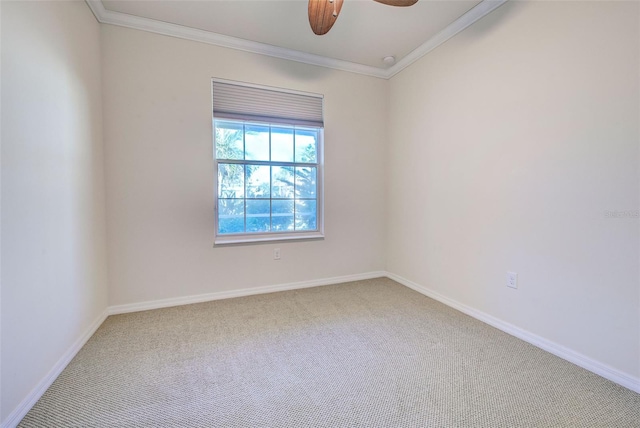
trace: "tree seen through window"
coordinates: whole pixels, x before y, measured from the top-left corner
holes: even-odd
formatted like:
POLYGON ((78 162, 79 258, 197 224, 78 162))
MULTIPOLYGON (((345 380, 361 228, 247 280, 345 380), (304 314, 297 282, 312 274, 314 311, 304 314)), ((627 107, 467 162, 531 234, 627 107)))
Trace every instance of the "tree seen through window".
POLYGON ((319 129, 313 128, 249 123, 241 121, 215 120, 215 154, 218 164, 218 234, 310 231, 317 230, 318 199, 318 149, 319 129))

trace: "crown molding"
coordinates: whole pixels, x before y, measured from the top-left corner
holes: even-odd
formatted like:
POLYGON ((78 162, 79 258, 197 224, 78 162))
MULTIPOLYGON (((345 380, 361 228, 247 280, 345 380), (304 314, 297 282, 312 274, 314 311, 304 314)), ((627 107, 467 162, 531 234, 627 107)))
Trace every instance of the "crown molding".
POLYGON ((382 78, 386 78, 386 70, 374 67, 312 54, 247 40, 184 26, 112 11, 106 10, 103 5, 101 0, 85 0, 99 22, 105 24, 110 24, 145 31, 214 45, 298 62, 382 78))
POLYGON ((424 43, 401 59, 386 71, 386 78, 389 79, 403 70, 454 36, 485 16, 505 3, 508 0, 483 0, 460 17, 424 43))
POLYGON ((247 40, 184 26, 112 11, 106 10, 101 0, 85 0, 92 12, 100 23, 120 26, 214 45, 303 63, 371 76, 384 79, 389 79, 452 37, 506 2, 508 0, 484 0, 399 61, 392 67, 385 69, 322 56, 247 40))

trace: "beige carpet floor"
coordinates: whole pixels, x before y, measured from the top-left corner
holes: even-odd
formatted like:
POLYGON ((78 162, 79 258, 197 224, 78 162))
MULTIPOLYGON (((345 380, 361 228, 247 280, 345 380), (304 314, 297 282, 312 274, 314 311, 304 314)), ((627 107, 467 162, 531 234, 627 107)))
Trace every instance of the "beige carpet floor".
POLYGON ((393 281, 380 279, 204 303, 109 317, 22 421, 20 427, 507 427, 640 427, 640 395, 628 390, 421 295, 393 281))

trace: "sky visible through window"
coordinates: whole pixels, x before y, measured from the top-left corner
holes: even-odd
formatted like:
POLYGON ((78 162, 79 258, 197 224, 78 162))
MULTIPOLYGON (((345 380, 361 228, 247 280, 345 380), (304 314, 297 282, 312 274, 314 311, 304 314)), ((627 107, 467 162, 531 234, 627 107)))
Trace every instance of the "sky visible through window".
POLYGON ((285 232, 317 230, 317 159, 319 130, 315 128, 305 128, 246 123, 235 121, 215 120, 216 154, 218 165, 218 234, 285 232))

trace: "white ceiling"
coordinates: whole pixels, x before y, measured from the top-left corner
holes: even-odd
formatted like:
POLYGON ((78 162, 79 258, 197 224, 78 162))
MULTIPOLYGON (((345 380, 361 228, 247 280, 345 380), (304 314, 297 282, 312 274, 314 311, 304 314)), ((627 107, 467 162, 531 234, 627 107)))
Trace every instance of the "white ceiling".
POLYGON ((329 33, 323 36, 316 36, 308 25, 307 0, 101 0, 107 14, 124 14, 182 26, 295 51, 308 53, 336 60, 383 69, 390 67, 382 61, 383 57, 393 55, 398 62, 414 50, 427 42, 479 3, 481 0, 420 0, 412 7, 392 7, 369 0, 345 0, 338 20, 329 33))

